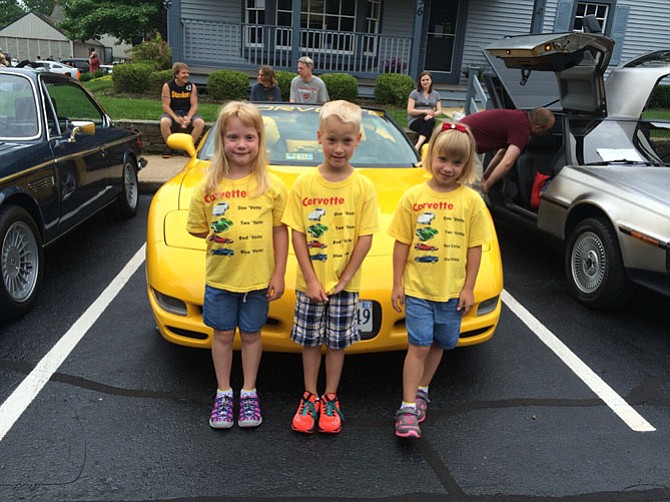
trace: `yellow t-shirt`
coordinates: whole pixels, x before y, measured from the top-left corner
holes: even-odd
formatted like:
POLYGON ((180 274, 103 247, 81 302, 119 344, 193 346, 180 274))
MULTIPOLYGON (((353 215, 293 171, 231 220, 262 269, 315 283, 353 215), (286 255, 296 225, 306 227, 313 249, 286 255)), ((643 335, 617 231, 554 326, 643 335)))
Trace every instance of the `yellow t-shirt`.
POLYGON ((413 297, 442 302, 459 297, 465 281, 468 248, 482 245, 490 240, 487 224, 485 205, 480 195, 472 189, 462 185, 450 192, 443 193, 432 190, 426 182, 411 188, 404 193, 388 230, 389 234, 399 242, 411 245, 403 277, 405 293, 413 297))
MULTIPOLYGON (((336 285, 342 272, 348 263, 359 237, 365 235, 371 235, 379 230, 377 197, 374 187, 369 179, 355 171, 342 182, 329 182, 314 168, 298 177, 293 185, 282 221, 292 229, 305 234, 311 259, 316 275, 325 291, 331 291, 336 285)), ((349 292, 357 292, 360 288, 361 269, 359 268, 345 289, 349 292)), ((296 289, 303 292, 307 289, 304 277, 298 267, 296 289)))
POLYGON ((210 232, 207 238, 206 267, 206 283, 213 287, 233 292, 246 292, 266 288, 274 268, 273 227, 281 225, 281 219, 287 197, 287 190, 281 179, 270 173, 270 189, 259 197, 254 197, 257 185, 255 174, 243 178, 236 180, 225 179, 214 193, 206 192, 204 179, 196 188, 192 196, 187 224, 187 231, 195 233, 210 232))

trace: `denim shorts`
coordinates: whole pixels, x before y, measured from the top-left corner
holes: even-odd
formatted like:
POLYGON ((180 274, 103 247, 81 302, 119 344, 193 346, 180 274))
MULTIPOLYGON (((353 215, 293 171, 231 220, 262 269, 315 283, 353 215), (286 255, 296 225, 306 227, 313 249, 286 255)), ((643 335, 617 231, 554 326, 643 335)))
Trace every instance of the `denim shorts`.
POLYGON ((291 339, 300 345, 308 347, 316 347, 324 344, 331 349, 343 349, 360 340, 357 318, 358 293, 344 291, 330 296, 328 302, 320 303, 311 301, 304 292, 296 291, 296 301, 294 313, 294 324, 291 334, 291 339))
POLYGON ((408 333, 408 341, 410 345, 419 346, 430 346, 434 344, 445 350, 453 349, 456 345, 459 338, 462 315, 457 309, 459 299, 452 299, 446 302, 438 302, 406 296, 405 301, 406 325, 408 333))
POLYGON ((203 310, 203 323, 208 326, 220 331, 229 331, 239 327, 241 332, 252 333, 259 332, 266 322, 269 304, 266 289, 252 291, 245 293, 237 293, 219 289, 206 285, 203 310))

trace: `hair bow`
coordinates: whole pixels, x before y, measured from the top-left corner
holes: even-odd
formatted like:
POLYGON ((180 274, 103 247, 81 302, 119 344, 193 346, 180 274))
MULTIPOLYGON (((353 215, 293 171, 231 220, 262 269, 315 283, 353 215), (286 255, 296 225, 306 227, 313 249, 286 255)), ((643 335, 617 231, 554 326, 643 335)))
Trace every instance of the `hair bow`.
POLYGON ((458 131, 463 133, 467 133, 467 129, 464 125, 457 123, 455 123, 443 122, 441 129, 441 131, 445 131, 447 130, 454 129, 458 131))

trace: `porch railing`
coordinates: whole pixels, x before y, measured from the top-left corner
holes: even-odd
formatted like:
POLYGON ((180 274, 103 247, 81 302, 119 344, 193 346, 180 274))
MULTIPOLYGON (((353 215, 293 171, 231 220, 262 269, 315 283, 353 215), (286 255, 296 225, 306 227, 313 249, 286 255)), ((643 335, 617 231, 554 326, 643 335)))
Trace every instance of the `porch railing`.
POLYGON ((359 75, 385 73, 408 73, 412 42, 412 38, 365 33, 307 29, 294 30, 290 27, 271 25, 250 25, 190 19, 182 19, 183 35, 183 53, 186 61, 215 66, 236 67, 243 69, 254 69, 267 63, 275 68, 294 71, 297 58, 306 55, 314 59, 316 69, 320 72, 345 72, 359 75), (294 47, 296 40, 299 45, 294 47))

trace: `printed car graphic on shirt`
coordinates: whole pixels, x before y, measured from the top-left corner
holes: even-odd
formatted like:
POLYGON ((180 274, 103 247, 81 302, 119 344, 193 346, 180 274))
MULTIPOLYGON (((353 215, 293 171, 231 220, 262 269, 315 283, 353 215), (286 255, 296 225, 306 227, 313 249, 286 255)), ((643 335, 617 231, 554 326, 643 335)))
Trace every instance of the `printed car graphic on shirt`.
POLYGON ((430 255, 423 255, 425 256, 421 256, 415 257, 415 261, 421 263, 435 263, 439 261, 439 257, 438 256, 430 255))
POLYGON ((308 218, 309 220, 314 221, 320 221, 321 217, 325 215, 326 213, 325 209, 321 208, 316 208, 315 210, 310 213, 309 212, 308 218))
POLYGON ((219 255, 230 256, 234 255, 234 250, 227 248, 218 248, 220 249, 216 249, 212 250, 212 254, 215 255, 219 255))
POLYGON ((307 230, 310 235, 315 238, 318 238, 322 236, 328 229, 328 227, 320 223, 318 223, 308 227, 307 230))
POLYGON ((219 220, 212 222, 211 227, 214 231, 218 233, 226 231, 234 224, 231 220, 224 218, 219 219, 219 220))
POLYGON ((322 243, 317 240, 311 240, 313 241, 309 241, 307 245, 309 249, 310 248, 318 248, 323 249, 327 247, 328 246, 324 243, 322 243))
POLYGON ((426 212, 422 214, 417 218, 417 223, 421 224, 425 224, 427 225, 431 223, 435 217, 435 214, 432 212, 426 212))
POLYGON ((432 246, 422 243, 418 243, 416 244, 415 244, 414 248, 419 251, 437 251, 438 248, 436 246, 432 246))
POLYGON ((229 204, 226 202, 220 202, 215 205, 212 213, 214 217, 223 216, 229 207, 229 204))
POLYGON ((326 261, 328 257, 327 254, 321 253, 316 253, 318 254, 310 255, 310 259, 314 261, 314 260, 323 261, 325 262, 326 261))
POLYGON ((433 238, 438 232, 439 231, 434 228, 430 227, 425 227, 416 230, 416 234, 422 242, 423 241, 427 241, 433 238))
POLYGON ((213 235, 208 239, 217 243, 228 244, 234 243, 233 242, 233 240, 229 238, 225 237, 221 237, 217 235, 213 235))

